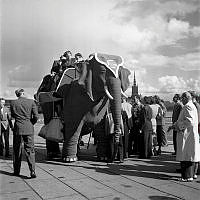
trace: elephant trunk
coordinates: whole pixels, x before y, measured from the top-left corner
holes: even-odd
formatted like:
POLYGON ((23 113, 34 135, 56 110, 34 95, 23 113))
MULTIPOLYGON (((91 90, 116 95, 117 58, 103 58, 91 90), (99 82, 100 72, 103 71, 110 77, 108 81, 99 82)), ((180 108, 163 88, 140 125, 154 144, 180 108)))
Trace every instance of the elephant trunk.
POLYGON ((107 81, 108 85, 108 88, 113 98, 114 99, 110 101, 110 108, 112 113, 114 125, 114 132, 117 133, 121 133, 121 127, 120 129, 121 123, 121 84, 120 79, 114 77, 110 77, 107 81))

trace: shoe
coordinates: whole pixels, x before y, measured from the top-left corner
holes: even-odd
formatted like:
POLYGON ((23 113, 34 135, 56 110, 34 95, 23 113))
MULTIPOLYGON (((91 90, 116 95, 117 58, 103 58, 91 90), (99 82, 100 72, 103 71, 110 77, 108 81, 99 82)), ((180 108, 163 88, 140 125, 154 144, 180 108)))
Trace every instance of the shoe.
POLYGON ((36 178, 37 177, 34 171, 33 172, 32 171, 30 175, 31 177, 32 178, 36 178))
POLYGON ((62 158, 63 162, 69 163, 74 162, 75 162, 79 159, 76 157, 72 158, 71 156, 71 158, 67 157, 66 158, 62 158))
POLYGON ((187 179, 179 178, 178 181, 183 182, 187 182, 187 179))
POLYGON ((197 175, 195 174, 193 177, 193 179, 197 179, 197 175))
POLYGON ((188 179, 179 178, 179 181, 182 182, 192 182, 193 180, 193 178, 186 178, 188 179))

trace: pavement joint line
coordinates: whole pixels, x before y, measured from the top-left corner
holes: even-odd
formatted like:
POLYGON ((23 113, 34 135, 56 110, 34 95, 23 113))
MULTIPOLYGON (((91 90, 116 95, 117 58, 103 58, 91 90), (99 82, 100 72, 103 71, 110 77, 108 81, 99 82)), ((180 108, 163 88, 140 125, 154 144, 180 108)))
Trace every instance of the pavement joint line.
MULTIPOLYGON (((178 180, 171 179, 170 181, 170 179, 167 181, 172 182, 178 185, 185 185, 183 186, 196 190, 200 190, 198 188, 190 186, 191 185, 186 185, 183 183, 176 181, 178 180)), ((131 167, 126 166, 128 167, 121 165, 122 166, 125 168, 131 169, 129 168, 131 167)), ((141 172, 143 172, 142 170, 141 172)), ((127 179, 129 179, 128 177, 127 179)), ((145 172, 145 171, 144 170, 144 172, 145 172)), ((155 174, 156 174, 156 173, 155 172, 155 174)), ((123 175, 122 174, 122 176, 123 176, 123 175)))
MULTIPOLYGON (((129 178, 123 175, 121 175, 118 173, 116 173, 108 169, 104 169, 107 171, 112 172, 121 176, 129 180, 142 185, 148 188, 150 188, 156 190, 165 194, 170 195, 174 197, 178 198, 182 200, 186 200, 184 198, 177 196, 167 192, 163 191, 152 186, 149 186, 143 183, 137 181, 129 178)), ((127 168, 129 167, 125 167, 123 168, 127 168)), ((114 171, 116 171, 115 169, 114 171)))
MULTIPOLYGON (((74 195, 65 195, 59 196, 52 198, 47 198, 44 200, 52 200, 53 199, 54 200, 55 198, 58 199, 63 197, 67 197, 65 198, 70 197, 78 195, 76 194, 74 195)), ((91 200, 91 199, 90 198, 90 200, 91 200)))
MULTIPOLYGON (((34 188, 32 187, 31 186, 26 180, 20 177, 21 178, 24 183, 25 181, 25 185, 26 183, 30 189, 34 192, 35 192, 36 196, 37 194, 39 198, 43 200, 44 200, 34 188)), ((8 166, 12 169, 13 169, 9 164, 5 161, 8 166)))
MULTIPOLYGON (((138 200, 126 194, 119 191, 112 187, 107 185, 104 183, 102 183, 102 182, 95 179, 93 177, 83 173, 84 172, 78 172, 80 171, 76 170, 73 168, 69 166, 69 168, 79 173, 84 175, 89 178, 101 184, 102 185, 103 185, 117 192, 118 193, 119 193, 125 196, 134 200, 138 200)), ((90 165, 92 164, 90 164, 85 161, 81 161, 81 162, 86 163, 90 165)), ((96 166, 96 168, 101 168, 97 166, 96 166)))
MULTIPOLYGON (((85 176, 90 179, 94 180, 96 182, 100 183, 102 185, 106 186, 106 187, 115 191, 118 193, 119 193, 133 200, 138 200, 134 198, 119 191, 115 189, 114 188, 107 185, 97 180, 90 176, 87 176, 89 175, 83 173, 79 171, 74 169, 75 168, 70 167, 70 164, 68 167, 72 170, 79 173, 80 174, 84 175, 85 176)), ((50 175, 54 177, 58 180, 71 188, 76 191, 80 194, 88 199, 87 197, 75 189, 71 186, 67 184, 61 180, 59 179, 55 176, 51 174, 47 171, 41 167, 37 166, 38 167, 43 170, 50 174, 50 175)), ((84 161, 80 161, 78 162, 83 162, 84 164, 84 161)), ((85 162, 85 163, 89 164, 86 162, 85 162)), ((98 168, 100 167, 95 167, 98 168)), ((89 165, 91 165, 90 163, 89 165)), ((74 167, 76 167, 75 165, 74 167)))
MULTIPOLYGON (((110 172, 114 174, 119 175, 122 177, 134 182, 142 185, 148 188, 150 188, 158 191, 163 193, 177 198, 182 200, 186 200, 183 198, 179 197, 175 195, 173 195, 164 191, 163 191, 151 186, 149 186, 140 182, 134 180, 126 177, 127 176, 122 175, 119 173, 113 172, 112 170, 106 169, 102 169, 109 172, 110 172)), ((95 180, 98 182, 99 182, 104 185, 115 190, 114 188, 111 187, 106 185, 107 184, 101 183, 102 182, 95 180)), ((82 161, 85 162, 90 165, 87 161, 82 161)), ((97 168, 101 168, 99 167, 97 166, 97 168)), ((116 190, 118 193, 119 191, 116 190)), ((130 197, 127 195, 126 195, 126 196, 130 197)), ((124 194, 123 192, 122 194, 124 194)))
POLYGON ((75 191, 82 196, 89 200, 91 200, 89 198, 74 188, 61 180, 55 176, 53 175, 49 172, 36 164, 36 166, 50 175, 65 185, 71 188, 71 189, 75 191))

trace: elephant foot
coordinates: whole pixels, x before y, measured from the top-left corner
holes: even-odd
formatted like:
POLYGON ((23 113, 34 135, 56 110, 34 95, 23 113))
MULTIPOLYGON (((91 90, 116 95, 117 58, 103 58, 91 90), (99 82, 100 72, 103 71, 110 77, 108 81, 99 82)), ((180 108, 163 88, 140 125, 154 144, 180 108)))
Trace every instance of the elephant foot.
POLYGON ((76 162, 78 160, 77 157, 64 157, 63 160, 63 162, 71 163, 72 162, 76 162))

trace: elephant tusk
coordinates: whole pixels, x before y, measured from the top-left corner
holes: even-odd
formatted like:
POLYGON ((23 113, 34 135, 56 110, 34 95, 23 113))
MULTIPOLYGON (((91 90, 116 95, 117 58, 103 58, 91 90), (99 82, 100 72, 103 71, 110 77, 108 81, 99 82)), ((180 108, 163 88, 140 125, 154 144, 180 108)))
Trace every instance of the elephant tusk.
POLYGON ((105 92, 109 99, 113 100, 114 99, 108 90, 106 86, 104 89, 105 89, 105 92))
POLYGON ((128 97, 122 90, 121 88, 121 93, 125 98, 129 98, 128 97))

